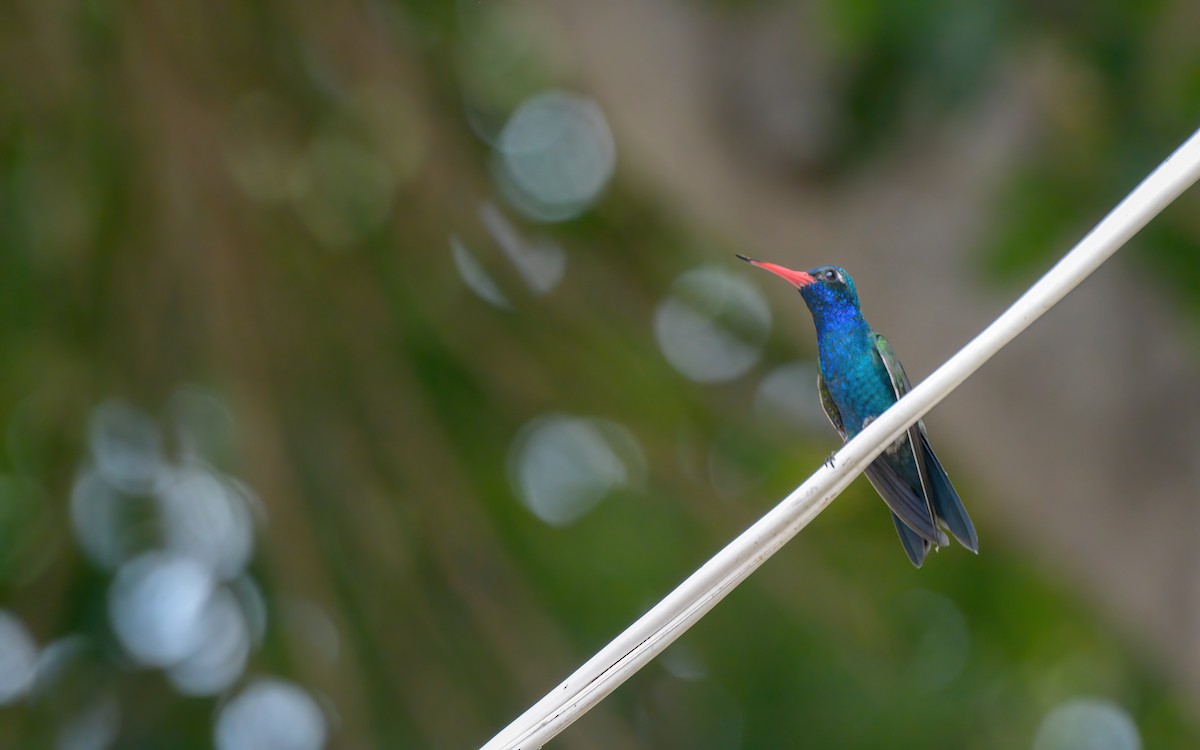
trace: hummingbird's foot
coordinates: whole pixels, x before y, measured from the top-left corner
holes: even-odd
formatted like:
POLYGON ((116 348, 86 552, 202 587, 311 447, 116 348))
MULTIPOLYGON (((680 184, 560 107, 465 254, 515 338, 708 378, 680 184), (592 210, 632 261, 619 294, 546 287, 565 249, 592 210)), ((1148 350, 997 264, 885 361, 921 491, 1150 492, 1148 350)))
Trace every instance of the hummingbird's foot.
POLYGON ((836 453, 831 453, 828 457, 823 464, 831 469, 835 468, 835 459, 836 453))

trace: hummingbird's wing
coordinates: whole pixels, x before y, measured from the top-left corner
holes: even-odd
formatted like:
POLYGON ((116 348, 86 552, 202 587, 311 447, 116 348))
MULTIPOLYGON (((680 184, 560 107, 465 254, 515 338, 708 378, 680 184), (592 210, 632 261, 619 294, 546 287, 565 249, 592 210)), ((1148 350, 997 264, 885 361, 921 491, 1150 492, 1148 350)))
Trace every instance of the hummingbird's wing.
POLYGON ((829 391, 826 385, 822 374, 818 371, 818 388, 823 409, 835 429, 843 440, 846 440, 847 435, 840 412, 829 391))
MULTIPOLYGON (((901 532, 902 541, 909 556, 915 565, 919 566, 924 557, 930 542, 945 544, 948 540, 937 528, 925 495, 917 493, 886 459, 876 459, 864 472, 902 526, 914 531, 908 536, 901 532)), ((848 436, 838 407, 827 387, 822 375, 818 373, 818 387, 823 408, 828 418, 843 440, 848 436)))
MULTIPOLYGON (((864 473, 884 501, 903 524, 926 542, 942 546, 949 543, 946 535, 936 527, 934 518, 924 496, 919 495, 910 482, 900 475, 893 463, 893 459, 882 454, 865 469, 864 473)), ((907 540, 902 532, 902 542, 908 547, 907 540)))
MULTIPOLYGON (((964 547, 978 553, 978 543, 976 531, 962 502, 930 445, 923 422, 919 421, 908 430, 908 442, 915 458, 923 491, 936 521, 941 520, 964 547)), ((876 349, 891 378, 898 399, 910 389, 910 383, 898 358, 885 338, 876 332, 876 349)))
MULTIPOLYGON (((897 461, 913 460, 919 479, 919 486, 913 486, 912 482, 902 477, 893 462, 883 455, 872 464, 867 473, 886 500, 887 496, 872 476, 877 473, 894 496, 898 493, 904 497, 905 505, 917 513, 913 514, 897 513, 901 520, 928 541, 940 546, 948 544, 948 538, 937 527, 937 520, 928 468, 923 456, 922 426, 919 421, 908 429, 907 434, 898 441, 898 450, 894 453, 897 461)), ((910 390, 910 382, 899 360, 886 338, 874 332, 876 353, 888 374, 897 400, 910 390)), ((917 564, 911 552, 909 557, 917 564)), ((905 535, 901 533, 903 543, 905 535)))

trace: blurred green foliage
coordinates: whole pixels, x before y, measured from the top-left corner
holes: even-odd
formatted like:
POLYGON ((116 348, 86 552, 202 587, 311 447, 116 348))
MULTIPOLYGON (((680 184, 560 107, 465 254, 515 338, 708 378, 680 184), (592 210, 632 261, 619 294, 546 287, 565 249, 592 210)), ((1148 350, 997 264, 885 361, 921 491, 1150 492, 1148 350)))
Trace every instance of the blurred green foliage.
MULTIPOLYGON (((569 258, 569 272, 555 291, 537 297, 500 253, 476 209, 495 198, 487 140, 530 93, 576 83, 548 50, 565 44, 535 6, 433 2, 187 4, 153 9, 99 1, 44 4, 26 0, 0 10, 0 416, 7 438, 0 460, 0 606, 22 618, 40 645, 80 635, 83 654, 42 692, 0 710, 0 746, 53 747, 65 723, 99 696, 113 696, 121 717, 112 747, 209 747, 222 696, 183 697, 155 669, 135 668, 111 630, 106 599, 114 577, 82 554, 70 516, 71 488, 88 461, 87 430, 94 405, 117 396, 164 420, 171 393, 195 383, 230 406, 237 434, 207 459, 251 485, 267 511, 250 574, 262 590, 267 627, 246 674, 287 676, 328 701, 335 747, 471 747, 482 742, 637 616, 819 464, 834 444, 832 433, 775 427, 754 416, 752 387, 690 383, 664 361, 651 331, 655 307, 675 276, 726 249, 622 173, 589 213, 559 225, 514 221, 520 235, 557 244, 569 258), (649 466, 644 481, 614 491, 577 523, 551 527, 518 502, 509 464, 519 429, 547 411, 600 416, 635 433, 649 466), (450 263, 450 236, 472 249, 513 304, 500 311, 470 294, 450 263), (325 662, 287 614, 296 599, 317 604, 337 629, 337 658, 325 662), (708 475, 715 460, 740 490, 722 495, 708 475)), ((1200 733, 1188 704, 1128 637, 988 528, 979 559, 955 549, 911 570, 874 493, 862 482, 667 654, 559 741, 575 747, 1028 747, 1046 711, 1076 695, 1107 697, 1131 714, 1147 747, 1195 747, 1200 733)), ((894 3, 858 0, 819 6, 845 77, 837 100, 848 127, 824 159, 836 178, 879 156, 914 108, 920 124, 945 123, 995 81, 997 61, 1024 47, 1051 46, 1087 79, 1035 155, 1012 167, 1003 231, 979 253, 981 272, 996 280, 1031 274, 1200 121, 1200 46, 1175 21, 1192 15, 1178 3, 894 3)), ((1195 194, 1164 216, 1141 242, 1186 301, 1200 300, 1195 194)), ((809 344, 773 335, 756 370, 810 355, 809 344)), ((969 477, 955 476, 965 497, 1000 503, 969 477)), ((749 3, 720 3, 732 15, 749 3)))

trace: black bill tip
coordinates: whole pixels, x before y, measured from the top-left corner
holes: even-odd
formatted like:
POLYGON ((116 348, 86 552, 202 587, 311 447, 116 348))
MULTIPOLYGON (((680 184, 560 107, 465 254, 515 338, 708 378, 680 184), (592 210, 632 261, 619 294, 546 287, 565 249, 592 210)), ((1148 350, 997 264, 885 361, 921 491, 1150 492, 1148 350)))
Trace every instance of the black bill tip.
POLYGON ((745 262, 750 263, 754 263, 753 259, 739 253, 734 256, 745 262))

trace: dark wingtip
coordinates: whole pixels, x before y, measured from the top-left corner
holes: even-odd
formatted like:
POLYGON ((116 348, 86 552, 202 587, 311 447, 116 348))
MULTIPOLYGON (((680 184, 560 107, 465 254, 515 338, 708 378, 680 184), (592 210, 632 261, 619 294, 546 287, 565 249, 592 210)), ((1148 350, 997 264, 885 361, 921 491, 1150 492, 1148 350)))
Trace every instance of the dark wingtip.
POLYGON ((750 263, 754 263, 753 259, 739 253, 735 253, 735 257, 736 257, 745 262, 750 263))

